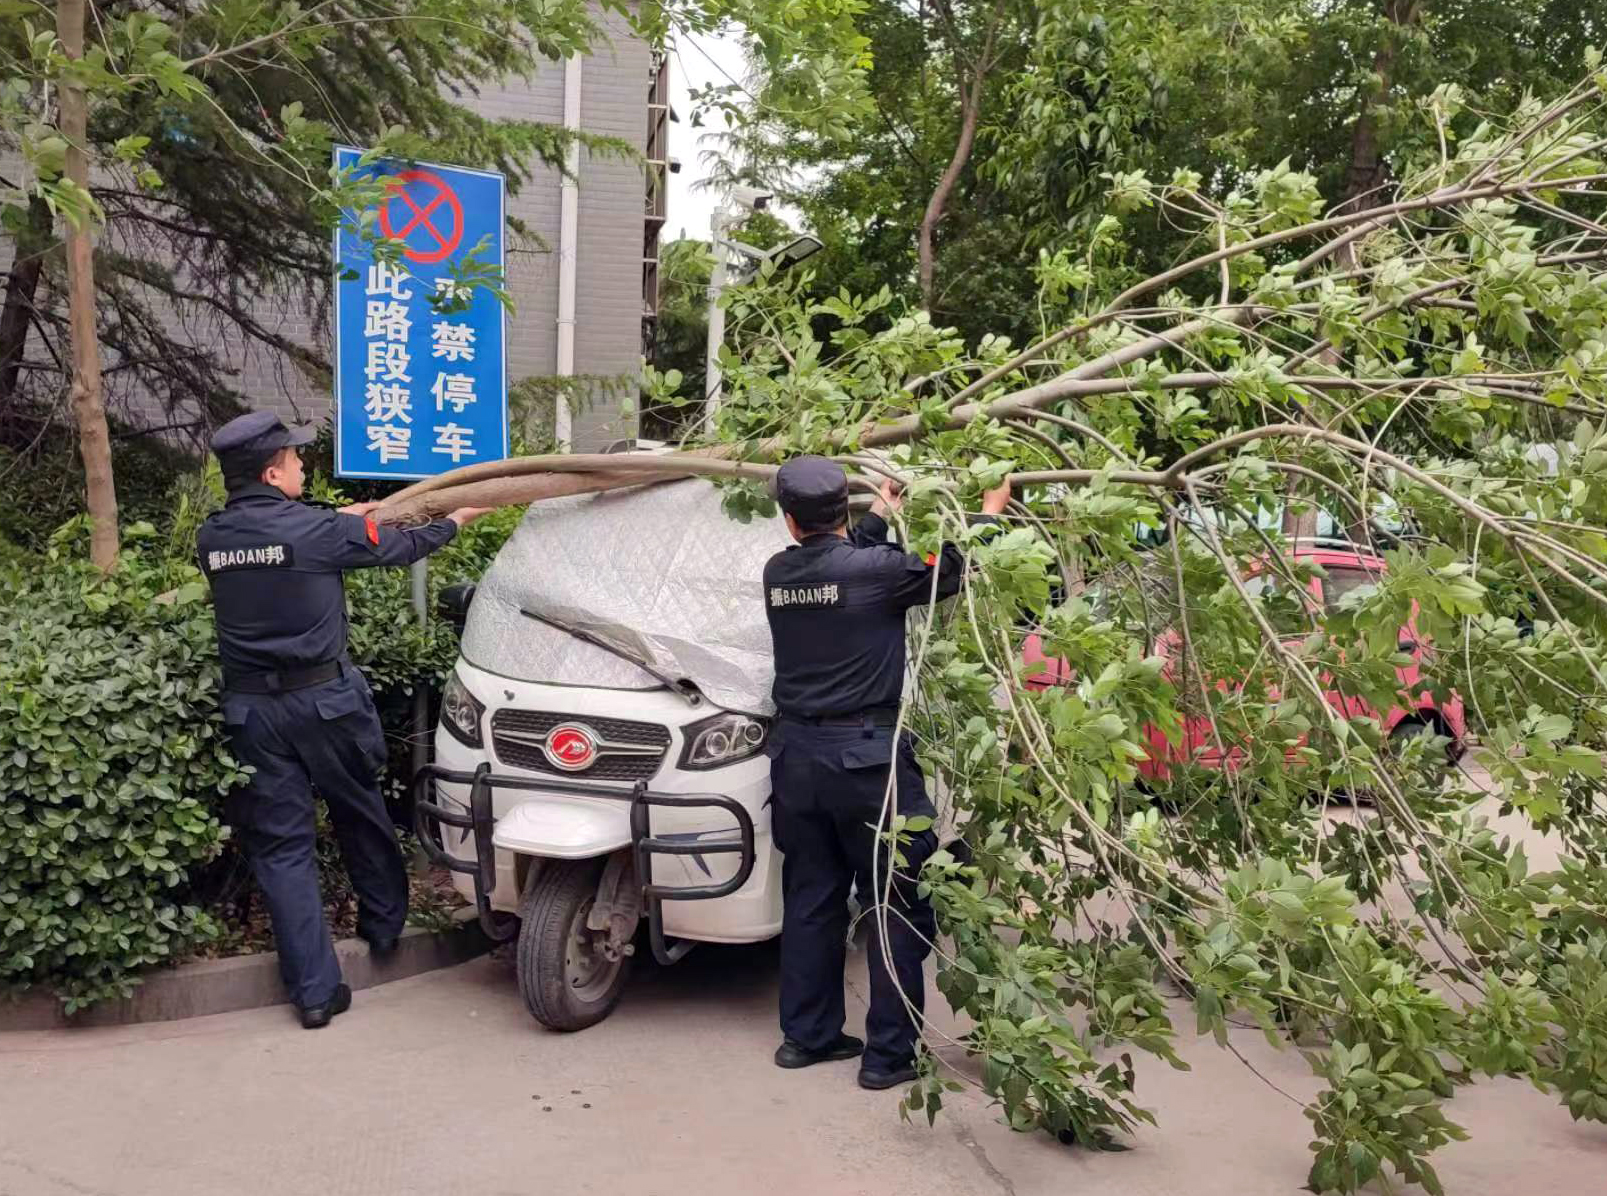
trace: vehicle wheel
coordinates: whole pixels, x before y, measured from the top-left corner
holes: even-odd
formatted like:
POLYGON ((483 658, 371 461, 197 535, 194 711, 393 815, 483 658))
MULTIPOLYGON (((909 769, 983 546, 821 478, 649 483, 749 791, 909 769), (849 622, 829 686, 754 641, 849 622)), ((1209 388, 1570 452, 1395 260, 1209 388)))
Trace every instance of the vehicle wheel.
MULTIPOLYGON (((1438 730, 1428 723, 1413 719, 1399 723, 1390 734, 1390 745, 1398 750, 1410 740, 1419 737, 1433 737, 1439 734, 1438 730)), ((1442 760, 1445 769, 1449 769, 1452 763, 1448 751, 1442 760)))
POLYGON ((572 1032, 594 1025, 610 1014, 621 996, 628 971, 628 959, 608 960, 599 947, 600 934, 587 929, 586 920, 595 900, 600 871, 597 861, 553 861, 542 869, 521 907, 522 924, 516 952, 519 987, 528 1011, 545 1026, 555 1031, 572 1032))

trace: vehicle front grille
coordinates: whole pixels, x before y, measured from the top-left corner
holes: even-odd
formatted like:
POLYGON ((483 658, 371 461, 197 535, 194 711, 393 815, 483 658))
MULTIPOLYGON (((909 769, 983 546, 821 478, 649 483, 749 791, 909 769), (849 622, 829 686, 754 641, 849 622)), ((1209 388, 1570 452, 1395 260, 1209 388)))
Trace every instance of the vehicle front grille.
POLYGON ((632 782, 651 778, 657 771, 673 739, 668 729, 658 724, 557 712, 502 709, 493 714, 491 722, 493 748, 499 760, 514 767, 565 777, 604 781, 632 782), (542 738, 555 727, 567 723, 587 727, 599 740, 657 749, 653 754, 611 755, 605 747, 590 768, 577 772, 558 769, 549 762, 540 744, 516 741, 508 737, 507 732, 542 738))

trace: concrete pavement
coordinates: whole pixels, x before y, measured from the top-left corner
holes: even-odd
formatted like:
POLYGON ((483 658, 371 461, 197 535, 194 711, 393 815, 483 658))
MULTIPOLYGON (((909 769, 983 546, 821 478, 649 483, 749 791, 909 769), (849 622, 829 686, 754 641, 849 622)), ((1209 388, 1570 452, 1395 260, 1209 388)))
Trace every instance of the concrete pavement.
MULTIPOLYGON (((957 1095, 932 1128, 900 1123, 896 1093, 869 1094, 856 1088, 852 1063, 784 1073, 769 1061, 777 1041, 775 948, 701 948, 675 969, 641 966, 622 1005, 608 1022, 576 1036, 545 1033, 524 1012, 508 964, 487 958, 358 994, 352 1011, 321 1032, 303 1032, 283 1007, 144 1026, 0 1035, 0 1196, 515 1196, 605 1193, 609 1196, 1123 1196, 1293 1196, 1305 1181, 1309 1127, 1299 1107, 1317 1088, 1297 1053, 1271 1050, 1257 1032, 1237 1032, 1233 1043, 1263 1078, 1207 1040, 1188 1040, 1189 1075, 1140 1059, 1139 1102, 1157 1111, 1161 1127, 1141 1129, 1127 1153, 1098 1154, 1007 1131, 979 1095, 957 1095)), ((1467 1196, 1540 1190, 1554 1196, 1601 1192, 1607 1175, 1607 1127, 1574 1124, 1551 1098, 1504 1080, 1463 1091, 1448 1110, 1473 1136, 1436 1156, 1448 1193, 1467 1196)), ((863 1017, 863 955, 856 959, 850 1021, 863 1017)))

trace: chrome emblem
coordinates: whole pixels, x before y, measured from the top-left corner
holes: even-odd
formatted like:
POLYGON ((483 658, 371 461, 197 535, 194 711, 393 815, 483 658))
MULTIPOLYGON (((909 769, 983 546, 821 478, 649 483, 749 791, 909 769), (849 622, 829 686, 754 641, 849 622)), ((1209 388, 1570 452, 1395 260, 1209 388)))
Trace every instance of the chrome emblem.
POLYGON ((545 757, 554 768, 569 772, 584 771, 594 763, 597 757, 597 744, 588 729, 572 724, 562 724, 550 730, 541 746, 545 757))

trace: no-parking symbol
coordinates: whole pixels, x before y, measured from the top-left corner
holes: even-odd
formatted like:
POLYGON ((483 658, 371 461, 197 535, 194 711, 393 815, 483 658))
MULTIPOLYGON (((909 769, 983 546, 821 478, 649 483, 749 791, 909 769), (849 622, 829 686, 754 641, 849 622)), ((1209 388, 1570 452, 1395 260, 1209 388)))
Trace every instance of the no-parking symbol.
POLYGON ((456 193, 446 181, 432 171, 413 169, 399 173, 400 183, 391 188, 387 201, 380 206, 378 220, 384 236, 404 241, 403 257, 423 265, 437 263, 450 256, 462 241, 464 226, 462 203, 456 193))

